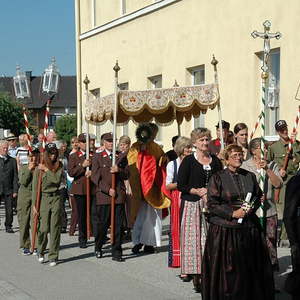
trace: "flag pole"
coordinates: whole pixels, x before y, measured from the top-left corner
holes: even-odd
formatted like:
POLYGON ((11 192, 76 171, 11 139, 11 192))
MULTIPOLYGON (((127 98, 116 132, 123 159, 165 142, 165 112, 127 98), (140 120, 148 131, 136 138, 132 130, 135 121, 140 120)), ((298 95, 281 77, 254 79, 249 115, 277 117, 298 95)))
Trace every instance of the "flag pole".
MULTIPOLYGON (((113 122, 113 143, 112 164, 113 167, 116 163, 116 144, 117 124, 117 119, 118 99, 118 73, 120 70, 120 68, 117 60, 116 63, 113 69, 115 73, 115 92, 114 101, 113 122)), ((111 231, 110 236, 111 244, 113 245, 115 241, 115 236, 114 238, 115 232, 115 196, 114 196, 112 197, 111 198, 111 231)), ((112 172, 112 189, 116 190, 116 174, 112 172)))
POLYGON ((221 150, 224 150, 224 139, 222 123, 222 116, 220 100, 219 85, 218 81, 218 77, 217 66, 218 62, 213 54, 213 60, 212 58, 211 64, 213 65, 214 69, 214 75, 215 83, 217 86, 217 88, 219 96, 219 100, 217 105, 218 113, 219 124, 220 136, 221 146, 221 150))
MULTIPOLYGON (((86 177, 86 219, 87 225, 86 223, 87 229, 87 239, 89 240, 91 235, 91 231, 90 212, 90 177, 86 177)), ((88 160, 90 157, 90 148, 89 129, 89 125, 86 119, 86 159, 88 160)), ((89 93, 88 86, 90 82, 86 74, 86 76, 83 82, 85 86, 86 101, 86 105, 88 104, 89 98, 89 93)), ((89 172, 90 171, 90 167, 88 165, 85 171, 89 172)))

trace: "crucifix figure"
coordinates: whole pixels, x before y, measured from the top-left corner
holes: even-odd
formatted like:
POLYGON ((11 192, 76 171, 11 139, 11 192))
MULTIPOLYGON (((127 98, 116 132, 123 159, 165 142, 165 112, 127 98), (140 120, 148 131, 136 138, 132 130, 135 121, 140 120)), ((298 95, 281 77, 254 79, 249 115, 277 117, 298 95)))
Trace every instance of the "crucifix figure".
POLYGON ((270 51, 270 39, 274 38, 279 39, 281 38, 281 34, 280 32, 272 33, 268 32, 270 31, 271 23, 269 20, 266 20, 263 24, 264 28, 264 32, 260 32, 254 31, 250 34, 254 38, 259 37, 264 39, 264 48, 263 65, 261 69, 265 72, 267 73, 268 71, 268 62, 270 51))

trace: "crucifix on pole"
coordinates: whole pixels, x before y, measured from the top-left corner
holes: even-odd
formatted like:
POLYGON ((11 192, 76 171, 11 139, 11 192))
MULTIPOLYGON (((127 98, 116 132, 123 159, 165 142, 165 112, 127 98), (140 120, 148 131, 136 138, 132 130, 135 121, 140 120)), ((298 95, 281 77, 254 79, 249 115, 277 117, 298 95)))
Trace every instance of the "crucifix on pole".
MULTIPOLYGON (((261 159, 265 159, 265 111, 268 94, 268 87, 269 67, 270 45, 270 41, 272 38, 281 39, 281 33, 279 32, 274 33, 270 33, 271 22, 267 19, 263 24, 264 28, 264 32, 260 32, 254 31, 250 34, 254 38, 258 37, 264 39, 263 60, 263 64, 261 68, 262 71, 261 76, 262 82, 261 115, 261 121, 260 119, 261 125, 261 159)), ((265 170, 261 169, 259 181, 261 189, 264 190, 265 174, 265 170)), ((264 226, 264 213, 263 204, 262 202, 259 212, 262 226, 264 226)))
POLYGON ((281 33, 279 32, 274 33, 270 33, 271 22, 268 20, 266 20, 263 24, 264 28, 264 32, 260 32, 254 31, 250 35, 254 38, 260 37, 260 38, 264 39, 264 49, 263 66, 261 67, 262 71, 268 73, 269 71, 268 63, 270 50, 270 40, 273 38, 280 39, 281 37, 281 33))
MULTIPOLYGON (((263 64, 261 68, 262 70, 261 76, 262 80, 262 106, 261 113, 262 117, 261 120, 262 136, 264 139, 265 135, 265 106, 267 98, 268 82, 267 80, 269 76, 269 62, 270 48, 271 50, 270 44, 270 40, 273 38, 280 39, 281 37, 281 33, 279 32, 274 33, 270 33, 271 22, 267 19, 263 24, 264 28, 264 32, 260 32, 254 31, 250 34, 253 38, 257 38, 258 37, 263 39, 264 41, 263 60, 263 64)), ((264 151, 263 148, 262 151, 264 151)))

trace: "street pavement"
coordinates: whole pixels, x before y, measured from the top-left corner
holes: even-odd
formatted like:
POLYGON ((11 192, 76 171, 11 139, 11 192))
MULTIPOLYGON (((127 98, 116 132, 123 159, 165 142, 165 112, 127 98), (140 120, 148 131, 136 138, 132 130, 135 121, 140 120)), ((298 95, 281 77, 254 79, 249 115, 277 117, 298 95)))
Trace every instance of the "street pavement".
MULTIPOLYGON (((0 300, 27 300, 32 299, 45 300, 68 299, 73 300, 82 299, 91 300, 96 299, 129 300, 141 299, 145 300, 174 299, 201 299, 200 295, 193 292, 192 283, 183 283, 178 277, 179 269, 171 269, 167 267, 168 220, 164 220, 163 243, 157 254, 136 256, 131 254, 131 243, 124 244, 124 256, 126 261, 122 263, 112 261, 109 250, 109 243, 105 247, 104 257, 100 259, 95 258, 93 252, 93 241, 89 242, 87 250, 78 248, 77 236, 72 237, 67 234, 62 234, 59 264, 55 267, 50 267, 48 263, 42 264, 38 263, 36 256, 23 256, 19 248, 19 237, 16 216, 14 224, 15 234, 7 234, 4 229, 4 210, 2 205, 0 211, 1 222, 0 239, 0 300)), ((278 287, 282 287, 286 275, 290 270, 290 262, 289 249, 280 248, 279 253, 281 270, 276 276, 276 283, 278 287)), ((286 300, 291 299, 286 293, 282 292, 276 295, 276 300, 286 300)))

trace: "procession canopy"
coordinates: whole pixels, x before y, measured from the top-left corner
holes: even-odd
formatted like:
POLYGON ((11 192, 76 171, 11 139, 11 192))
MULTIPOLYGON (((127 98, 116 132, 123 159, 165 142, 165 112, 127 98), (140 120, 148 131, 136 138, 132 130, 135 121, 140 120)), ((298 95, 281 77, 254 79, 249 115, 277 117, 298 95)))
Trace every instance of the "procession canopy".
MULTIPOLYGON (((218 84, 208 84, 204 85, 199 85, 183 87, 178 87, 137 91, 118 91, 118 100, 117 123, 127 123, 130 119, 138 123, 143 122, 147 122, 155 119, 156 123, 161 125, 170 123, 176 119, 180 125, 185 118, 188 122, 193 117, 199 117, 200 113, 205 113, 209 109, 213 109, 219 102, 218 84)), ((114 94, 91 100, 87 103, 86 116, 86 120, 91 122, 102 123, 113 119, 114 100, 115 95, 114 94)))

